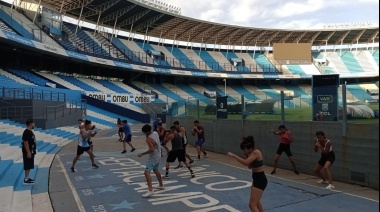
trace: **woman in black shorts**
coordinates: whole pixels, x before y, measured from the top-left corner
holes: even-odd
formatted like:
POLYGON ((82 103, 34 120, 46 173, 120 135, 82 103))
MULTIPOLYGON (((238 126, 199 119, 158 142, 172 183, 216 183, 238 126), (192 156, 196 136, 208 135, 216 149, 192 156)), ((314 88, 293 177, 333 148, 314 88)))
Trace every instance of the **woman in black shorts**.
POLYGON ((117 123, 118 131, 119 141, 122 141, 123 139, 123 132, 124 134, 123 128, 123 124, 120 118, 118 118, 117 123))
POLYGON ((247 167, 252 170, 252 175, 253 181, 251 189, 250 201, 249 202, 249 207, 252 212, 263 212, 263 207, 260 201, 262 195, 266 187, 268 182, 266 176, 264 172, 263 157, 261 151, 255 148, 255 142, 253 136, 249 136, 244 138, 240 145, 240 147, 244 154, 246 158, 246 160, 230 152, 227 153, 227 155, 234 158, 239 162, 247 167))
POLYGON ((328 189, 335 189, 335 188, 333 184, 332 177, 330 170, 331 167, 335 160, 335 155, 332 149, 332 145, 330 140, 326 138, 324 132, 322 131, 317 131, 316 134, 314 149, 315 152, 321 151, 321 157, 316 166, 314 170, 314 172, 321 180, 318 181, 318 183, 323 184, 327 184, 329 185, 325 188, 328 189), (322 175, 320 171, 322 170, 323 169, 326 175, 327 179, 322 175))

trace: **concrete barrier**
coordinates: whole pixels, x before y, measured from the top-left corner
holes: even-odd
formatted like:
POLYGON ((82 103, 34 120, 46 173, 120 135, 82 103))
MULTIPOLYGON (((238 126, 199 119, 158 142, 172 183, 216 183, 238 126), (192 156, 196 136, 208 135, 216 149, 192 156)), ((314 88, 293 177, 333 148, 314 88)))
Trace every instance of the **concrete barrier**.
MULTIPOLYGON (((313 170, 320 157, 320 153, 315 153, 313 149, 315 136, 315 132, 319 130, 324 131, 326 135, 332 142, 334 151, 336 155, 336 160, 332 168, 333 179, 341 182, 358 184, 379 190, 379 125, 374 125, 347 123, 348 124, 329 122, 287 122, 285 124, 288 129, 292 131, 294 141, 291 145, 291 151, 295 157, 298 170, 302 173, 313 175, 313 170)), ((239 144, 243 136, 252 135, 255 137, 257 147, 262 151, 264 158, 264 165, 273 166, 273 159, 279 143, 279 136, 276 136, 269 130, 278 128, 280 122, 276 121, 252 121, 230 120, 220 120, 200 119, 200 125, 205 128, 206 143, 204 144, 205 149, 219 153, 225 153, 230 151, 241 155, 239 144)), ((190 130, 192 129, 194 118, 185 118, 167 117, 167 127, 177 119, 186 129, 190 144, 194 145, 196 137, 191 136, 190 130)), ((279 167, 291 170, 290 163, 284 152, 279 162, 279 167)))

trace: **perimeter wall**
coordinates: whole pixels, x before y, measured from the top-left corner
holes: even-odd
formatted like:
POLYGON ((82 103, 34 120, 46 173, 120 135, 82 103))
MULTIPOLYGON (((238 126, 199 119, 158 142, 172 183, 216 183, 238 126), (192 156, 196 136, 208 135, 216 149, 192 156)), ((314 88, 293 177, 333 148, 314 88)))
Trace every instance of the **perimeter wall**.
MULTIPOLYGON (((291 151, 295 157, 298 170, 302 174, 314 175, 313 170, 320 157, 320 153, 315 153, 313 149, 315 136, 315 132, 319 130, 324 131, 326 135, 332 142, 336 158, 332 168, 333 179, 337 181, 362 185, 379 190, 379 125, 353 124, 348 122, 346 126, 342 123, 324 122, 286 122, 285 124, 288 129, 292 131, 294 141, 291 145, 291 151), (344 136, 344 128, 347 134, 344 136)), ((264 164, 268 166, 273 166, 274 155, 278 147, 279 141, 279 137, 271 133, 271 129, 277 129, 280 122, 262 121, 218 120, 199 119, 200 125, 204 127, 206 136, 205 149, 211 151, 224 154, 230 151, 242 156, 239 145, 241 140, 241 137, 251 135, 255 136, 256 146, 262 151, 264 158, 264 164)), ((195 145, 196 137, 193 137, 190 132, 193 125, 194 118, 185 118, 167 117, 166 124, 167 129, 177 119, 186 130, 189 140, 189 144, 195 145)), ((279 162, 279 167, 285 169, 292 170, 290 163, 285 153, 283 153, 279 162)))

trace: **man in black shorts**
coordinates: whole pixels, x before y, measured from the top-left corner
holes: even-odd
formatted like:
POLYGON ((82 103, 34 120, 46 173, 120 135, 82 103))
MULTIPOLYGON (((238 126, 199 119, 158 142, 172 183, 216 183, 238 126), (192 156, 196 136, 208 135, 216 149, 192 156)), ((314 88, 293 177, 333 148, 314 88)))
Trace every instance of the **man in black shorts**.
POLYGON ((36 152, 36 147, 35 136, 32 130, 34 129, 35 125, 35 123, 33 119, 28 119, 26 122, 26 127, 27 127, 24 131, 22 137, 22 144, 23 162, 25 173, 24 180, 24 184, 33 184, 34 180, 30 178, 29 179, 30 170, 35 168, 34 167, 34 159, 36 152))
POLYGON ((91 127, 92 129, 92 126, 91 121, 87 120, 86 119, 84 129, 81 129, 80 134, 78 139, 78 143, 76 156, 73 160, 73 162, 71 168, 70 168, 72 172, 76 172, 75 171, 74 167, 79 157, 85 152, 87 152, 89 155, 92 163, 92 167, 96 168, 100 168, 94 163, 94 156, 90 148, 90 144, 88 143, 88 139, 96 135, 96 132, 92 132, 91 127))
POLYGON ((182 139, 181 135, 177 132, 177 130, 175 126, 171 126, 173 127, 170 127, 170 132, 166 134, 165 141, 166 142, 172 141, 172 150, 169 152, 166 163, 166 173, 165 178, 169 180, 169 171, 170 163, 175 162, 177 158, 179 162, 184 162, 186 166, 189 170, 191 175, 191 177, 195 177, 193 170, 191 169, 189 164, 186 160, 185 155, 182 144, 182 139))
MULTIPOLYGON (((175 121, 173 124, 176 128, 177 131, 182 137, 183 150, 184 150, 186 158, 189 160, 189 164, 195 163, 194 162, 194 161, 186 151, 186 147, 188 143, 188 140, 185 128, 182 125, 181 127, 179 121, 175 121)), ((178 166, 174 169, 182 168, 183 167, 182 162, 179 162, 178 166)))

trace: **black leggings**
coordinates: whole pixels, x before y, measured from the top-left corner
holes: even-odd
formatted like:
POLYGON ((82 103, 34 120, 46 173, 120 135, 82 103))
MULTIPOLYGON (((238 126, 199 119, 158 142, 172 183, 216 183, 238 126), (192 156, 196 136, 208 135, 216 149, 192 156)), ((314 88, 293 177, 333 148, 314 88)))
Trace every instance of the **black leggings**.
POLYGON ((268 183, 266 176, 264 172, 252 172, 252 177, 253 181, 252 186, 259 189, 264 191, 268 183))

